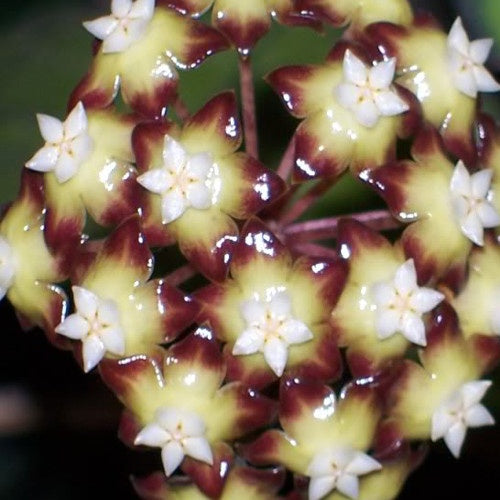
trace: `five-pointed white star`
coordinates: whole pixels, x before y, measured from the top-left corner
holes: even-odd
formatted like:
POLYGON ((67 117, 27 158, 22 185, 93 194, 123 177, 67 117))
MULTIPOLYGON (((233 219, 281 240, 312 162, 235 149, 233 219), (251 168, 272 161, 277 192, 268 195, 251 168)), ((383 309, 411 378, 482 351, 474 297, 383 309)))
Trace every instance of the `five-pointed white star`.
POLYGON ((86 113, 83 105, 80 101, 68 115, 67 119, 63 122, 56 118, 45 114, 38 114, 37 118, 41 134, 46 143, 25 165, 29 169, 44 172, 53 171, 59 183, 64 183, 73 177, 77 172, 79 168, 88 158, 92 152, 93 142, 88 133, 88 125, 86 113))
POLYGON ((336 488, 342 494, 350 498, 355 499, 359 496, 359 476, 378 470, 382 468, 381 464, 370 456, 366 454, 348 447, 342 448, 331 448, 318 453, 314 456, 307 469, 307 474, 310 478, 309 489, 309 500, 319 500, 336 488))
POLYGON ((0 301, 8 291, 14 280, 15 272, 15 261, 11 245, 8 242, 4 237, 0 235, 0 301))
POLYGON ((103 40, 102 49, 104 53, 115 53, 124 51, 143 36, 153 16, 154 12, 155 0, 137 0, 134 2, 131 0, 112 0, 111 5, 111 15, 101 17, 91 21, 84 22, 83 25, 87 30, 97 38, 103 40))
POLYGON ((216 171, 212 157, 209 153, 200 153, 190 156, 184 149, 181 144, 170 136, 166 135, 164 140, 163 157, 163 167, 152 169, 139 176, 137 180, 142 186, 153 193, 161 195, 162 201, 161 213, 164 225, 182 216, 185 211, 191 207, 198 209, 206 209, 212 206, 217 180, 216 171))
POLYGON ((448 397, 432 415, 432 421, 431 438, 433 442, 443 437, 446 444, 454 456, 458 458, 466 434, 467 428, 478 427, 494 424, 494 419, 485 407, 479 403, 490 386, 492 382, 485 380, 466 382, 448 397))
POLYGON ((398 332, 402 334, 410 341, 419 345, 426 346, 425 326, 421 316, 435 307, 444 299, 444 295, 430 288, 418 287, 416 271, 413 259, 409 259, 398 268, 392 281, 375 283, 372 288, 372 294, 376 309, 376 329, 378 337, 382 339, 388 338, 398 332))
POLYGON ((475 40, 471 43, 465 31, 460 17, 458 17, 453 24, 448 36, 448 62, 451 72, 451 77, 456 88, 470 97, 475 98, 478 92, 494 92, 500 90, 500 86, 486 69, 484 65, 492 46, 493 42, 491 38, 475 40))
POLYGON ((346 50, 343 62, 344 81, 335 88, 335 94, 340 104, 354 113, 359 123, 369 128, 375 126, 381 116, 392 116, 400 114, 410 109, 408 104, 400 98, 391 87, 394 76, 396 64, 396 59, 392 58, 386 61, 382 61, 369 68, 349 50, 346 50))
POLYGON ((246 328, 239 336, 232 350, 233 355, 247 355, 262 352, 267 363, 277 376, 282 376, 288 357, 288 347, 293 344, 300 344, 313 338, 313 334, 305 324, 293 317, 292 312, 291 300, 288 293, 282 290, 265 299, 253 299, 245 301, 240 305, 240 311, 246 323, 246 328))
POLYGON ((91 291, 78 286, 73 286, 72 289, 76 311, 59 324, 55 329, 57 333, 73 339, 82 341, 82 354, 85 373, 89 371, 97 365, 107 352, 119 356, 125 354, 125 344, 124 333, 120 321, 120 315, 115 302, 109 299, 105 300, 101 299, 91 291))
POLYGON ((484 243, 484 228, 491 228, 500 225, 500 216, 491 201, 491 181, 493 173, 492 169, 484 169, 470 175, 461 159, 456 165, 450 183, 450 191, 454 214, 464 235, 476 244, 482 246, 484 243))
POLYGON ((211 465, 213 464, 213 455, 209 444, 205 436, 206 428, 205 423, 196 413, 169 407, 160 407, 155 414, 155 421, 147 425, 140 431, 135 440, 135 444, 161 448, 161 456, 166 476, 170 476, 182 462, 186 455, 211 465))

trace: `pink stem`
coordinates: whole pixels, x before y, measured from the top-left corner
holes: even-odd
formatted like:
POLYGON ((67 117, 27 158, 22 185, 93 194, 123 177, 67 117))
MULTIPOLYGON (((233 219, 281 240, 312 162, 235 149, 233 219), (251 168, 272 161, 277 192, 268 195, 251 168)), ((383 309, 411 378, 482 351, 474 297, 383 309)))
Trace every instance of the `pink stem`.
POLYGON ((286 207, 280 218, 280 225, 285 226, 289 224, 298 218, 331 187, 333 181, 329 180, 321 181, 313 187, 300 199, 293 202, 293 205, 286 207))
POLYGON ((178 95, 173 104, 173 108, 175 112, 181 121, 183 122, 187 121, 190 117, 190 113, 186 105, 180 96, 178 95))
POLYGON ((173 286, 178 286, 189 279, 197 274, 197 271, 191 265, 187 264, 180 267, 166 276, 165 281, 169 284, 173 286))
POLYGON ((338 255, 336 251, 330 248, 325 247, 312 243, 296 242, 298 243, 291 244, 291 248, 292 252, 303 254, 313 257, 328 258, 336 258, 338 255))
POLYGON ((240 81, 242 105, 243 120, 245 140, 246 152, 258 160, 258 144, 255 99, 254 83, 250 57, 239 58, 239 63, 240 81))
POLYGON ((400 222, 395 219, 388 210, 377 210, 352 214, 333 217, 300 222, 289 225, 283 228, 283 233, 287 238, 300 239, 315 240, 333 238, 337 236, 338 223, 340 219, 348 217, 352 218, 367 225, 371 228, 378 231, 383 230, 394 229, 400 226, 400 222))
POLYGON ((292 137, 284 153, 279 166, 277 170, 277 174, 284 180, 286 181, 290 175, 294 165, 295 145, 295 136, 292 137))

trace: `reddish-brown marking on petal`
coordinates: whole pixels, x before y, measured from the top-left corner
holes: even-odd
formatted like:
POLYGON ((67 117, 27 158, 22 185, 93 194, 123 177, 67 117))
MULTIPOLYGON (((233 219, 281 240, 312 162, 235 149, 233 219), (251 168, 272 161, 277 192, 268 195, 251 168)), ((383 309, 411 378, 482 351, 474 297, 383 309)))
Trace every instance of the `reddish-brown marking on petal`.
POLYGON ((248 444, 245 444, 239 448, 243 456, 251 463, 257 465, 275 465, 277 461, 277 457, 279 450, 280 442, 283 438, 282 432, 275 430, 270 430, 263 433, 254 441, 248 444))
POLYGON ((268 228, 263 222, 254 217, 248 220, 242 229, 240 237, 232 255, 231 270, 248 265, 251 261, 257 257, 269 260, 290 260, 290 255, 286 247, 268 228))
POLYGON ((178 128, 175 123, 166 120, 164 121, 151 121, 138 124, 134 129, 132 133, 132 146, 135 157, 138 170, 142 174, 152 167, 159 167, 159 165, 153 165, 154 157, 154 150, 162 152, 165 135, 178 135, 178 128))
POLYGON ((219 17, 217 12, 214 8, 212 18, 212 24, 226 36, 237 48, 241 55, 246 56, 258 41, 261 38, 268 32, 271 26, 271 20, 269 16, 262 18, 255 17, 246 19, 238 18, 230 13, 219 17))
POLYGON ((247 466, 240 467, 236 467, 233 471, 233 473, 241 477, 244 482, 250 485, 261 487, 269 494, 275 494, 282 488, 286 475, 286 471, 281 467, 275 467, 268 469, 258 469, 247 466))
POLYGON ((197 301, 191 297, 187 296, 176 288, 168 284, 163 280, 157 280, 149 286, 154 286, 158 301, 158 310, 161 314, 165 335, 165 341, 171 341, 182 331, 193 323, 199 311, 199 305, 197 301))
POLYGON ((431 353, 435 348, 439 349, 443 342, 447 342, 455 338, 460 339, 458 316, 452 307, 446 301, 438 307, 431 317, 431 321, 429 323, 427 335, 427 348, 423 351, 425 355, 431 353))
POLYGON ((418 237, 418 221, 410 226, 403 232, 401 239, 406 256, 413 259, 415 264, 420 283, 428 283, 438 272, 438 262, 434 259, 432 255, 427 252, 425 246, 425 241, 418 237))
POLYGON ((85 222, 85 211, 83 207, 78 217, 64 217, 64 215, 56 211, 49 205, 47 208, 45 220, 45 230, 44 234, 47 245, 51 251, 55 254, 59 268, 64 275, 68 275, 72 272, 75 262, 79 255, 79 248, 82 242, 82 233, 85 222), (62 218, 57 218, 62 215, 62 218))
POLYGON ((411 153, 415 160, 424 162, 427 158, 431 158, 436 155, 443 157, 444 146, 442 137, 432 125, 427 124, 420 130, 413 143, 411 153))
POLYGON ((229 45, 225 37, 215 29, 201 22, 189 19, 185 19, 188 24, 188 31, 186 35, 186 41, 190 42, 185 45, 181 54, 175 54, 176 58, 176 63, 184 69, 192 69, 199 65, 208 57, 216 53, 229 48, 229 45))
POLYGON ((135 447, 134 441, 141 429, 141 427, 130 410, 124 409, 121 415, 118 428, 118 436, 121 441, 125 444, 130 447, 135 447))
POLYGON ((462 125, 464 129, 464 134, 453 134, 446 129, 442 131, 442 135, 445 148, 455 156, 463 161, 467 165, 474 165, 477 163, 478 155, 472 136, 472 122, 469 127, 462 125))
POLYGON ((493 117, 486 114, 480 113, 477 120, 475 133, 479 160, 485 165, 491 165, 491 156, 497 151, 500 146, 500 135, 497 130, 495 122, 493 117))
POLYGON ((233 155, 231 160, 233 168, 237 169, 240 177, 245 180, 248 189, 242 190, 238 205, 234 206, 224 206, 224 210, 232 216, 238 219, 246 219, 266 208, 279 199, 286 189, 286 184, 283 179, 267 168, 257 160, 246 153, 241 152, 233 155))
POLYGON ((223 350, 224 359, 227 367, 227 379, 230 381, 239 381, 254 389, 259 390, 268 386, 276 380, 277 378, 273 371, 263 362, 258 368, 253 368, 247 361, 245 356, 236 356, 231 353, 232 347, 228 344, 226 344, 223 350))
POLYGON ((475 352, 477 360, 480 362, 483 373, 488 372, 493 369, 496 368, 500 360, 500 338, 487 335, 473 335, 469 340, 475 352))
POLYGON ((204 5, 200 5, 200 1, 192 0, 157 0, 156 5, 176 10, 178 12, 183 15, 198 16, 200 13, 200 7, 209 8, 213 2, 213 0, 205 0, 204 5))
POLYGON ((241 124, 239 118, 238 107, 234 91, 227 91, 219 94, 211 99, 195 114, 185 123, 184 130, 188 132, 191 127, 204 130, 208 130, 216 135, 218 140, 223 140, 227 145, 228 150, 232 152, 236 151, 241 144, 242 140, 241 124))
POLYGON ((377 53, 374 57, 370 57, 371 53, 367 49, 368 47, 364 46, 356 41, 354 40, 339 40, 332 48, 328 54, 326 60, 332 63, 337 62, 342 63, 345 55, 346 50, 350 50, 352 52, 368 66, 371 66, 374 58, 377 59, 377 53))
POLYGON ((317 289, 316 296, 322 300, 328 315, 337 302, 342 292, 347 279, 348 271, 348 267, 345 260, 337 259, 321 259, 305 256, 298 259, 294 264, 293 272, 302 272, 308 275, 317 289))
POLYGON ((409 31, 405 27, 387 22, 379 22, 368 25, 365 29, 363 40, 364 45, 368 47, 377 47, 381 55, 385 57, 398 57, 400 41, 404 38, 409 36, 409 31))
POLYGON ((118 396, 121 401, 126 400, 129 392, 133 389, 134 384, 141 378, 146 377, 159 382, 161 379, 161 371, 156 360, 145 355, 140 355, 118 360, 104 359, 100 362, 98 367, 101 377, 106 385, 118 396))
POLYGON ((374 170, 363 172, 361 178, 375 190, 385 200, 394 216, 397 217, 406 210, 406 191, 408 184, 408 180, 411 174, 411 169, 418 167, 415 163, 408 160, 404 161, 392 162, 374 170))
POLYGON ((345 25, 348 21, 348 18, 337 10, 333 2, 326 0, 296 0, 295 5, 295 9, 303 15, 332 25, 338 27, 345 25))
POLYGON ((97 222, 105 226, 110 226, 118 224, 129 216, 140 212, 143 198, 143 194, 142 187, 138 184, 134 175, 127 175, 127 177, 123 177, 120 183, 115 190, 113 200, 105 209, 102 214, 98 214, 97 222))
POLYGON ((233 453, 231 448, 227 445, 223 443, 218 443, 212 446, 213 460, 213 465, 209 465, 205 463, 186 456, 181 466, 183 472, 189 476, 202 492, 212 498, 218 498, 221 494, 229 471, 233 462, 233 453))
MULTIPOLYGON (((165 500, 169 494, 169 490, 164 472, 157 471, 145 477, 138 477, 132 476, 131 479, 132 484, 137 495, 144 500, 165 500)), ((190 480, 186 480, 186 483, 189 484, 190 480)), ((176 477, 176 483, 178 480, 176 477)))
POLYGON ((169 349, 165 359, 167 370, 169 364, 194 364, 201 365, 207 370, 219 372, 221 376, 221 381, 224 376, 225 368, 219 345, 212 330, 207 326, 201 326, 195 331, 181 341, 172 345, 169 349))
POLYGON ((27 202, 32 206, 32 211, 42 211, 45 205, 44 190, 44 177, 42 173, 37 172, 24 168, 21 174, 21 183, 18 198, 27 202))
POLYGON ((298 118, 304 118, 310 110, 306 109, 304 101, 306 88, 304 86, 305 82, 313 75, 317 68, 316 66, 308 65, 295 65, 278 68, 265 76, 265 80, 279 96, 287 109, 292 115, 298 118))
POLYGON ((87 74, 82 79, 75 88, 70 95, 67 107, 68 111, 69 111, 75 107, 80 100, 86 109, 102 109, 110 106, 113 102, 119 90, 119 76, 116 74, 113 84, 107 87, 99 87, 93 80, 97 77, 92 73, 93 69, 93 65, 87 74))
POLYGON ((295 161, 292 179, 295 182, 302 182, 318 178, 325 179, 335 179, 346 169, 348 164, 346 159, 341 157, 337 157, 322 146, 320 139, 314 135, 310 134, 307 128, 308 121, 306 120, 300 124, 295 133, 295 161))
POLYGON ((314 379, 293 377, 287 377, 281 381, 280 387, 279 414, 280 421, 285 428, 288 421, 289 422, 297 419, 306 411, 312 414, 316 408, 322 408, 324 405, 324 401, 334 397, 333 390, 319 381, 314 379))
POLYGON ((125 85, 121 88, 124 100, 133 110, 147 118, 152 119, 160 119, 166 115, 168 105, 172 104, 176 98, 179 79, 178 75, 176 71, 172 71, 167 77, 163 74, 157 76, 147 75, 152 80, 156 80, 154 86, 150 83, 152 90, 149 87, 145 92, 138 91, 134 91, 134 87, 125 85))
POLYGON ((390 419, 387 419, 380 424, 377 430, 374 443, 374 453, 377 457, 377 459, 389 459, 397 457, 406 450, 408 445, 404 438, 400 429, 395 421, 390 419))
POLYGON ((422 123, 422 110, 421 105, 416 96, 409 90, 399 85, 393 84, 400 98, 406 102, 409 107, 408 111, 402 114, 401 124, 398 131, 398 135, 402 138, 407 138, 416 134, 422 123))
POLYGON ((327 331, 322 336, 317 343, 316 350, 313 356, 301 360, 298 364, 289 367, 286 372, 288 376, 295 376, 299 378, 308 378, 320 381, 330 382, 339 378, 342 374, 342 360, 338 346, 332 334, 327 331))
POLYGON ((261 395, 255 391, 253 384, 249 387, 243 383, 235 382, 223 388, 223 390, 232 392, 237 401, 237 417, 233 426, 232 433, 236 436, 242 436, 254 430, 262 427, 274 421, 277 414, 277 403, 271 399, 261 395))
POLYGON ((348 348, 346 356, 347 363, 354 378, 359 378, 378 377, 384 369, 372 359, 370 359, 366 353, 358 351, 355 347, 348 348))
POLYGON ((371 247, 377 249, 386 247, 390 249, 391 245, 387 239, 364 224, 354 219, 348 218, 342 218, 338 224, 338 238, 337 236, 339 254, 344 259, 349 260, 357 258, 361 252, 371 247))
POLYGON ((217 336, 222 329, 218 308, 224 299, 227 288, 217 284, 211 284, 196 291, 194 295, 196 301, 201 305, 196 320, 200 324, 205 323, 209 323, 217 336))
POLYGON ((107 259, 111 258, 116 260, 126 267, 133 267, 141 270, 145 279, 149 278, 153 265, 153 257, 143 234, 139 216, 132 216, 124 221, 120 226, 116 228, 113 232, 106 240, 98 257, 100 259, 107 259))
POLYGON ((227 276, 228 269, 234 249, 238 240, 238 233, 236 224, 231 220, 230 224, 233 230, 224 232, 216 237, 217 239, 213 241, 207 246, 201 243, 199 244, 193 243, 189 244, 184 241, 180 240, 180 247, 183 254, 198 271, 205 275, 208 279, 219 282, 224 280, 227 276))

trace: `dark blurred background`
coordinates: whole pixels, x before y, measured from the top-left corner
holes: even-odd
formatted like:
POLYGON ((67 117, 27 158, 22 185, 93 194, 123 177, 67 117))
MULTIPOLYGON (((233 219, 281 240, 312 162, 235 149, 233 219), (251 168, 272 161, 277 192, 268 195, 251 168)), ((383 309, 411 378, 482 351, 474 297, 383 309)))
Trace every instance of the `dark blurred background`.
MULTIPOLYGON (((97 498, 135 498, 128 478, 131 473, 144 474, 160 466, 159 453, 138 453, 127 449, 115 436, 120 408, 114 397, 102 384, 95 374, 83 375, 70 355, 52 348, 39 331, 21 332, 11 306, 4 300, 0 305, 1 330, 0 395, 0 498, 46 500, 97 498)), ((90 35, 81 27, 81 21, 109 12, 109 0, 26 0, 2 6, 0 19, 0 144, 1 158, 0 205, 16 197, 22 164, 42 145, 34 113, 41 112, 64 118, 67 96, 85 71, 90 60, 90 35)), ((485 498, 489 490, 497 488, 497 475, 500 471, 500 429, 496 427, 469 431, 461 460, 456 461, 440 442, 435 446, 425 464, 410 478, 400 498, 404 500, 417 499, 485 498)), ((262 159, 271 167, 275 166, 296 124, 283 109, 272 91, 262 82, 261 77, 276 66, 293 63, 321 62, 338 34, 330 29, 322 37, 306 29, 290 29, 274 24, 273 30, 256 48, 254 58, 262 159)), ((415 9, 432 10, 447 30, 457 15, 461 15, 471 38, 493 37, 496 41, 488 65, 497 78, 500 72, 500 3, 496 0, 439 0, 414 0, 415 9)), ((200 69, 183 75, 182 95, 192 112, 218 91, 237 86, 236 56, 230 52, 212 57, 200 69)), ((366 209, 377 204, 376 196, 348 178, 329 192, 325 200, 308 213, 311 217, 366 209)), ((500 391, 493 388, 487 396, 486 403, 498 421, 500 417, 500 391)), ((483 96, 483 107, 498 118, 500 114, 500 97, 496 95, 483 96)))

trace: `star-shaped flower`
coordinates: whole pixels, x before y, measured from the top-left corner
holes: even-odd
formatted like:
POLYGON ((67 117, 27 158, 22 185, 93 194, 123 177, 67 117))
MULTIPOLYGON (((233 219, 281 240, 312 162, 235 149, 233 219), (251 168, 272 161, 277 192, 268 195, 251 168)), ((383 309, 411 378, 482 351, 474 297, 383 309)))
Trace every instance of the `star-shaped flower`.
POLYGON ((364 453, 353 449, 349 447, 339 448, 333 447, 316 453, 307 468, 307 474, 311 479, 309 485, 309 500, 318 500, 322 498, 333 490, 337 490, 344 495, 352 499, 357 499, 359 495, 359 481, 358 476, 364 475, 382 468, 381 463, 364 453))
POLYGON ((500 89, 483 65, 491 46, 491 40, 480 40, 470 43, 464 31, 460 18, 456 20, 448 36, 431 17, 425 19, 415 20, 411 25, 399 26, 384 22, 372 24, 366 28, 365 39, 371 47, 377 47, 384 58, 396 57, 399 77, 396 81, 414 93, 420 102, 424 118, 440 131, 448 150, 467 164, 474 164, 477 158, 476 143, 471 132, 477 115, 476 93, 482 89, 492 91, 500 89))
POLYGON ((78 359, 81 353, 84 371, 88 372, 104 358, 124 358, 141 355, 161 356, 160 343, 174 339, 179 332, 191 324, 198 308, 191 299, 161 279, 149 279, 153 270, 153 257, 141 230, 139 215, 127 219, 102 242, 97 252, 89 252, 74 271, 73 288, 75 312, 62 321, 56 330, 59 334, 82 342, 73 342, 78 359))
POLYGON ((290 295, 286 290, 274 291, 269 297, 251 299, 241 303, 240 310, 246 324, 245 330, 240 334, 233 347, 232 354, 237 355, 247 355, 262 352, 267 363, 278 377, 282 375, 288 359, 288 349, 290 345, 303 343, 313 338, 313 334, 303 322, 295 319, 293 315, 290 295))
POLYGON ((367 66, 349 50, 345 51, 343 62, 343 69, 344 81, 336 87, 335 94, 340 104, 354 113, 358 121, 366 127, 371 128, 376 124, 381 116, 393 116, 409 111, 409 105, 399 97, 392 87, 396 64, 395 57, 385 61, 381 61, 371 67, 367 66))
POLYGON ((436 441, 442 437, 446 444, 454 456, 458 459, 466 434, 467 428, 472 428, 495 424, 494 420, 489 412, 480 402, 487 390, 491 386, 491 382, 486 380, 478 380, 465 383, 446 398, 432 416, 432 424, 431 437, 432 441, 436 441))
POLYGON ((28 168, 42 172, 54 171, 55 177, 59 183, 64 183, 73 177, 77 172, 79 168, 89 157, 93 150, 93 141, 89 134, 86 112, 82 103, 78 103, 69 114, 66 120, 62 122, 57 118, 43 114, 38 114, 37 118, 41 134, 46 143, 25 165, 28 168))
POLYGON ((16 271, 16 262, 11 245, 4 236, 0 235, 0 300, 3 298, 13 283, 16 271))
POLYGON ((43 175, 25 168, 22 175, 20 192, 18 196, 9 206, 0 219, 0 300, 6 297, 14 307, 18 316, 26 327, 37 326, 43 329, 50 341, 60 347, 67 347, 68 342, 62 342, 54 329, 61 321, 67 306, 67 296, 57 284, 67 279, 59 258, 50 251, 46 244, 44 234, 46 205, 43 193, 43 175))
POLYGON ((281 464, 300 476, 309 476, 309 498, 316 500, 322 498, 334 489, 351 498, 357 498, 361 481, 357 477, 381 469, 381 464, 365 453, 372 445, 380 415, 380 410, 374 390, 366 385, 348 384, 342 391, 338 400, 332 389, 315 380, 295 378, 282 379, 280 386, 280 402, 279 419, 283 430, 274 429, 266 431, 253 442, 242 447, 243 456, 256 465, 281 464))
POLYGON ((220 283, 214 283, 196 292, 196 297, 203 306, 197 321, 207 321, 213 326, 220 340, 225 343, 224 353, 228 367, 228 379, 245 381, 257 388, 265 386, 287 373, 300 373, 322 380, 332 380, 338 376, 340 365, 339 352, 329 324, 329 314, 341 291, 345 277, 345 265, 338 260, 318 259, 303 257, 293 261, 290 252, 260 220, 250 219, 241 230, 241 235, 233 251, 229 268, 230 277, 220 283))
POLYGON ((165 135, 163 151, 163 166, 149 170, 138 177, 137 181, 148 190, 161 196, 161 203, 162 223, 167 224, 181 217, 187 209, 191 207, 198 210, 208 209, 212 205, 217 195, 217 184, 220 184, 220 179, 217 175, 217 169, 211 154, 207 152, 201 152, 190 156, 180 143, 168 135, 165 135))
POLYGON ((479 402, 490 385, 490 381, 480 380, 483 373, 494 365, 499 358, 500 348, 498 341, 487 342, 483 339, 472 338, 464 339, 460 331, 456 315, 449 305, 443 303, 438 314, 434 315, 427 339, 429 344, 419 352, 420 364, 406 359, 401 365, 398 377, 394 379, 388 393, 382 395, 387 403, 388 417, 379 427, 379 440, 378 449, 382 453, 400 446, 403 439, 409 440, 444 439, 453 454, 458 457, 464 438, 467 427, 476 427, 492 423, 491 415, 479 402))
POLYGON ((457 89, 470 97, 475 98, 478 92, 495 92, 500 90, 500 85, 483 65, 487 59, 494 40, 490 38, 480 39, 470 42, 460 17, 458 17, 453 24, 448 35, 447 45, 448 49, 448 58, 452 79, 457 89))
POLYGON ((296 118, 303 119, 295 133, 294 181, 303 181, 318 178, 335 179, 349 167, 355 175, 367 169, 374 169, 394 158, 396 138, 409 136, 419 121, 418 101, 410 92, 393 82, 395 60, 382 58, 376 62, 353 43, 341 41, 332 49, 323 65, 297 65, 278 68, 267 75, 266 79, 280 97, 288 111, 296 118))
POLYGON ((119 356, 123 356, 125 352, 125 341, 119 313, 116 303, 110 299, 102 299, 89 290, 78 286, 73 286, 72 288, 76 311, 63 320, 55 329, 56 333, 82 342, 82 350, 84 370, 88 372, 98 364, 107 352, 119 356))
POLYGON ((426 318, 422 317, 442 299, 442 295, 429 288, 417 286, 417 273, 412 259, 407 259, 399 242, 393 245, 383 236, 364 225, 352 219, 342 219, 338 226, 338 246, 340 255, 345 259, 349 267, 346 284, 338 301, 331 312, 331 321, 340 347, 347 347, 347 359, 351 371, 355 377, 367 377, 379 373, 387 363, 402 357, 408 348, 411 341, 426 342, 425 328, 426 318))
POLYGON ((421 316, 433 309, 445 298, 443 294, 427 287, 419 287, 417 283, 417 277, 413 259, 409 259, 396 270, 393 281, 377 283, 372 287, 372 292, 376 306, 376 328, 379 338, 384 339, 400 332, 411 342, 424 346, 426 345, 425 326, 421 316))
POLYGON ((103 53, 107 53, 122 52, 143 36, 153 16, 154 12, 155 0, 112 0, 111 5, 111 14, 91 21, 83 22, 84 27, 97 38, 103 41, 102 47, 103 53))
POLYGON ((229 447, 232 442, 273 421, 275 416, 275 402, 258 394, 256 390, 239 382, 224 384, 226 369, 219 345, 210 328, 202 326, 179 342, 170 346, 161 360, 156 361, 146 356, 135 356, 125 362, 107 359, 98 366, 104 381, 117 395, 126 408, 120 428, 120 437, 129 445, 146 445, 160 448, 166 475, 171 475, 178 465, 209 498, 219 498, 232 460, 232 453, 229 447))
POLYGON ((161 407, 156 410, 154 420, 143 428, 137 435, 134 444, 161 448, 161 456, 166 476, 170 476, 182 462, 186 455, 211 465, 213 464, 213 457, 211 449, 205 435, 206 431, 206 426, 202 419, 196 413, 172 407, 161 407))
POLYGON ((234 219, 246 219, 266 207, 283 193, 285 185, 282 179, 248 154, 238 151, 242 138, 235 94, 231 92, 224 92, 214 97, 184 123, 182 129, 170 121, 145 122, 137 126, 133 133, 132 142, 139 172, 139 181, 143 187, 144 197, 141 207, 144 231, 151 246, 164 246, 177 242, 181 251, 197 269, 211 279, 222 281, 226 275, 233 248, 238 236, 238 227, 234 219))
POLYGON ((472 241, 476 244, 482 246, 484 243, 484 228, 491 228, 500 225, 500 215, 493 204, 492 197, 491 183, 493 172, 491 169, 484 169, 470 175, 462 161, 459 161, 456 165, 450 183, 450 190, 455 216, 460 226, 463 233, 472 241))
POLYGON ((93 59, 88 72, 73 91, 70 97, 70 106, 81 100, 87 109, 106 108, 112 104, 116 96, 120 90, 124 102, 136 112, 149 118, 160 118, 166 114, 166 107, 176 99, 179 76, 178 69, 187 70, 197 67, 209 56, 228 47, 228 43, 222 34, 206 24, 178 14, 162 1, 144 0, 113 0, 111 6, 112 14, 83 24, 89 31, 102 41, 96 45, 93 59))
POLYGON ((489 185, 493 174, 489 169, 482 170, 470 176, 462 163, 454 164, 448 158, 439 132, 432 127, 423 127, 413 142, 411 153, 415 161, 405 160, 388 164, 363 176, 386 201, 392 214, 403 223, 408 225, 402 234, 401 241, 406 255, 413 259, 420 278, 424 283, 432 279, 445 278, 450 286, 457 287, 464 276, 467 258, 474 243, 483 244, 483 228, 499 225, 498 207, 494 207, 489 185))

